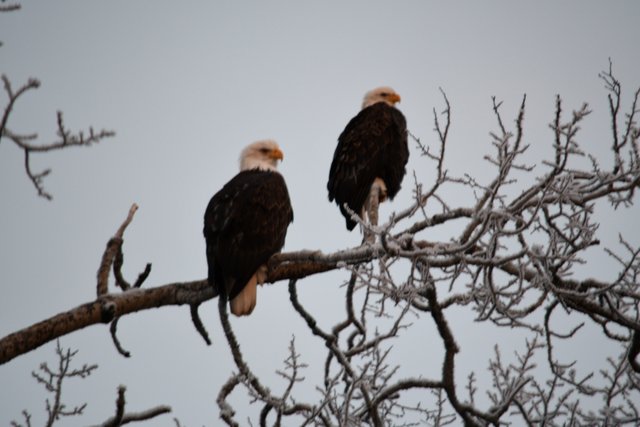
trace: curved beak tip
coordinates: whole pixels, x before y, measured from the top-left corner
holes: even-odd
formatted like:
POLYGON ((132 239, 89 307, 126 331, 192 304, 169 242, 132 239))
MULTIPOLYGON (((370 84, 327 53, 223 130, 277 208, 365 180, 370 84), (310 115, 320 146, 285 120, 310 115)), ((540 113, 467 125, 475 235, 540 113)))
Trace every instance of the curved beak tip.
POLYGON ((284 155, 282 151, 279 149, 274 149, 271 153, 271 157, 274 159, 281 160, 281 162, 284 158, 284 155))

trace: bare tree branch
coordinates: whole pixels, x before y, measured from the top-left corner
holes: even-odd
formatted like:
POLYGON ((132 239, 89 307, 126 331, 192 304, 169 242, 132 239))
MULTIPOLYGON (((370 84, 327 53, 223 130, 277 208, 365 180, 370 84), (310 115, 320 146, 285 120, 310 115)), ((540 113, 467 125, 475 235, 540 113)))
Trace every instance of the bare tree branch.
MULTIPOLYGON (((33 371, 32 375, 38 383, 42 384, 49 393, 53 394, 53 400, 46 399, 46 403, 47 419, 45 425, 49 427, 61 418, 82 415, 87 405, 86 403, 70 408, 62 401, 63 384, 68 378, 78 377, 83 379, 89 376, 97 367, 97 365, 84 365, 79 369, 71 369, 71 364, 78 351, 72 351, 69 349, 63 349, 58 340, 55 351, 58 358, 58 365, 56 370, 51 369, 46 362, 40 365, 40 371, 33 371)), ((30 426, 31 415, 24 409, 23 414, 27 426, 30 426)), ((11 423, 16 426, 21 425, 14 421, 11 423)))
MULTIPOLYGON (((462 421, 466 425, 615 425, 640 423, 640 303, 640 244, 622 233, 613 248, 601 247, 600 212, 632 208, 640 181, 640 130, 637 125, 639 88, 626 109, 622 89, 611 68, 600 75, 608 92, 613 162, 606 168, 577 139, 591 111, 587 103, 570 112, 557 95, 549 129, 549 157, 538 165, 530 164, 525 132, 526 95, 510 121, 500 100, 491 100, 496 129, 489 134, 492 150, 483 157, 490 175, 484 182, 467 174, 455 177, 446 167, 453 108, 443 90, 444 107, 439 115, 434 108, 435 150, 412 133, 424 161, 434 165, 434 179, 428 188, 415 179, 412 203, 380 224, 373 209, 367 222, 352 213, 369 237, 362 245, 330 253, 312 249, 274 255, 268 262, 267 283, 287 280, 291 304, 312 335, 325 346, 324 369, 315 400, 296 396, 304 365, 292 338, 283 368, 275 371, 286 383, 279 395, 251 371, 251 355, 243 354, 226 312, 226 301, 218 301, 221 321, 237 370, 217 393, 221 419, 229 425, 240 425, 228 396, 241 390, 259 409, 258 424, 347 425, 444 425, 462 421), (450 323, 460 307, 472 313, 476 323, 487 323, 496 329, 521 330, 525 345, 511 354, 498 342, 488 360, 490 383, 480 383, 476 372, 463 372, 457 358, 467 350, 450 323), (435 328, 443 355, 442 370, 433 378, 400 375, 402 360, 393 344, 415 323, 426 320, 435 328), (321 326, 312 309, 297 297, 301 279, 335 269, 344 270, 344 280, 326 286, 343 286, 345 305, 335 312, 335 323, 321 326), (597 372, 582 369, 580 356, 567 356, 563 348, 586 330, 611 348, 607 365, 597 372), (595 277, 585 277, 580 267, 597 256, 607 257, 616 267, 595 277), (435 228, 447 226, 451 233, 442 241, 428 240, 435 228), (467 195, 468 203, 453 203, 449 194, 451 187, 467 195), (484 410, 479 396, 487 396, 484 410)), ((187 305, 193 326, 209 345, 209 336, 198 314, 198 306, 218 295, 215 283, 199 280, 140 288, 150 272, 150 263, 133 284, 122 275, 124 232, 135 212, 134 207, 108 244, 98 270, 96 299, 0 339, 0 363, 4 363, 51 340, 93 324, 110 322, 117 351, 126 354, 116 337, 117 319, 138 311, 172 305, 187 305)), ((15 95, 8 82, 7 94, 15 95)))
POLYGON ((103 423, 93 427, 117 427, 132 422, 145 421, 167 413, 171 412, 171 407, 165 405, 161 405, 141 412, 133 413, 129 413, 125 412, 126 401, 125 396, 126 387, 122 385, 118 387, 118 397, 116 401, 116 413, 114 417, 110 418, 103 423))
POLYGON ((37 191, 38 195, 48 200, 52 200, 52 195, 44 189, 43 180, 52 170, 46 169, 41 172, 33 172, 31 165, 31 153, 37 153, 48 152, 68 148, 74 146, 89 146, 104 139, 116 135, 113 131, 102 130, 97 133, 91 126, 86 134, 81 131, 75 134, 68 130, 64 124, 62 111, 57 111, 57 134, 60 140, 47 144, 36 145, 31 142, 37 139, 37 134, 31 134, 25 135, 12 132, 7 127, 10 116, 18 99, 28 91, 39 88, 40 82, 36 79, 31 78, 15 92, 7 76, 3 74, 1 77, 8 100, 0 120, 0 143, 3 137, 15 143, 24 153, 24 164, 27 175, 32 182, 37 191))

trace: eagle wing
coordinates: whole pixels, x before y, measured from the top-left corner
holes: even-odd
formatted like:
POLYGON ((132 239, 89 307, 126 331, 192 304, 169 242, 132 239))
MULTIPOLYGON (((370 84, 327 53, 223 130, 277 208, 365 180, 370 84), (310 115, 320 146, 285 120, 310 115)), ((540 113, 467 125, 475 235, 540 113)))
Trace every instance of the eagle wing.
POLYGON ((407 141, 406 120, 399 110, 384 103, 377 103, 361 110, 347 125, 339 137, 330 170, 327 186, 330 201, 335 200, 346 220, 348 230, 352 230, 356 224, 343 206, 345 202, 354 212, 360 213, 368 195, 372 184, 376 177, 382 178, 387 188, 389 198, 392 199, 399 191, 409 155, 407 141))
POLYGON ((204 223, 204 234, 207 246, 207 258, 209 266, 209 282, 215 284, 221 294, 231 300, 240 293, 251 277, 272 255, 280 251, 284 244, 288 226, 293 220, 293 213, 285 181, 279 173, 270 171, 250 170, 239 173, 212 197, 205 212, 204 223))

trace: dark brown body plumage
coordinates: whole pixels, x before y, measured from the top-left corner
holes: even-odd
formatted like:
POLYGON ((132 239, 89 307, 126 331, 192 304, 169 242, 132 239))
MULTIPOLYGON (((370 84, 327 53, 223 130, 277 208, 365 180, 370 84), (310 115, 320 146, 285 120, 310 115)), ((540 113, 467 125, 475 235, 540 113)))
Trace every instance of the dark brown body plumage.
POLYGON ((287 188, 283 177, 277 172, 254 169, 240 172, 211 198, 204 215, 204 235, 207 247, 208 275, 209 282, 214 284, 222 297, 232 301, 237 296, 260 267, 265 264, 272 255, 280 251, 284 244, 288 226, 293 220, 293 213, 287 188))
POLYGON ((335 200, 345 218, 347 228, 352 231, 357 223, 351 219, 351 215, 342 207, 346 203, 353 211, 360 214, 374 180, 381 177, 387 187, 387 197, 393 199, 400 189, 409 155, 407 140, 406 121, 403 114, 394 107, 382 102, 378 102, 361 110, 348 124, 339 137, 331 166, 327 187, 330 201, 335 200))

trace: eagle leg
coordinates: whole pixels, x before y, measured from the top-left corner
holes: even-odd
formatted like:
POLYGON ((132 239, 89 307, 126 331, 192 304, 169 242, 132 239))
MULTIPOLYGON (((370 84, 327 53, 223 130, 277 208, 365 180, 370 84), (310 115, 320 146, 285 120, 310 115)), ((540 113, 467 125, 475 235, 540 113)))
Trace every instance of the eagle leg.
POLYGON ((379 203, 386 202, 387 198, 388 191, 385 183, 381 178, 377 177, 374 181, 372 185, 371 191, 375 191, 377 186, 377 190, 379 195, 378 200, 379 198, 379 203))
MULTIPOLYGON (((380 178, 376 178, 371 186, 369 195, 367 197, 363 211, 363 220, 366 213, 370 226, 378 226, 378 212, 379 204, 385 201, 387 197, 387 189, 384 181, 380 178)), ((364 241, 370 243, 375 243, 375 235, 372 231, 365 230, 364 235, 364 241)))
POLYGON ((268 268, 267 264, 262 264, 258 269, 255 274, 256 280, 258 285, 262 286, 265 282, 267 278, 268 268))

